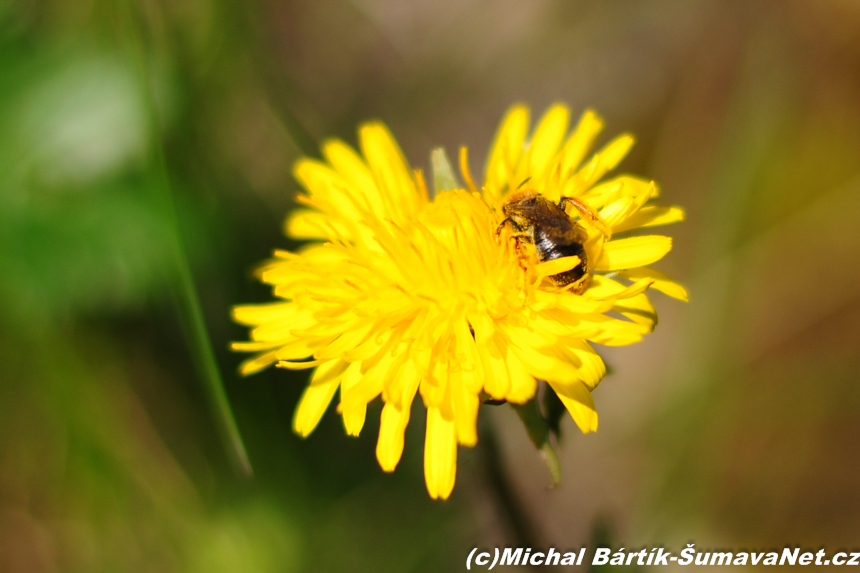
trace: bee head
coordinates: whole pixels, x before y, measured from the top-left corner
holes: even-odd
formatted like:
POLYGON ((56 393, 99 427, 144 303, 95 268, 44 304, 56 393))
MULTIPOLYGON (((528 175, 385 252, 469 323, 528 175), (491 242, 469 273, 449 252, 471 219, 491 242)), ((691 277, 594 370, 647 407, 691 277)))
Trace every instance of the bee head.
POLYGON ((539 194, 532 191, 523 191, 511 195, 508 201, 503 206, 503 213, 508 217, 519 214, 526 214, 533 211, 544 200, 539 194))

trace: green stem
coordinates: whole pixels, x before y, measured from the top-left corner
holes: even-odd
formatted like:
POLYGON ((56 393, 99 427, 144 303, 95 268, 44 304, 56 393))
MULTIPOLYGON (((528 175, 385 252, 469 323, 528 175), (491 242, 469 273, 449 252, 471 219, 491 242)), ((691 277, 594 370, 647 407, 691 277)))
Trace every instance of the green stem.
POLYGON ((505 467, 494 425, 490 423, 483 423, 481 429, 481 438, 479 442, 479 448, 487 482, 491 488, 496 505, 507 520, 514 535, 514 541, 517 547, 530 548, 537 548, 536 529, 529 516, 522 501, 518 495, 505 467))

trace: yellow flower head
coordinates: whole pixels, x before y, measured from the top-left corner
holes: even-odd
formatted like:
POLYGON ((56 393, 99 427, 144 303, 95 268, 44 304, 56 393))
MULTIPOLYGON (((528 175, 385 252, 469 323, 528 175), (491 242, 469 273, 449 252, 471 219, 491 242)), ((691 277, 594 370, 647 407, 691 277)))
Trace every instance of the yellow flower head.
POLYGON ((234 319, 251 327, 250 342, 234 343, 233 349, 256 353, 240 367, 246 375, 275 363, 289 369, 315 368, 292 421, 297 434, 311 434, 339 388, 339 410, 349 435, 358 435, 364 424, 367 404, 380 396, 384 404, 376 453, 383 471, 393 471, 400 460, 413 399, 419 391, 427 412, 425 447, 425 479, 431 498, 448 498, 454 485, 458 444, 473 446, 477 441, 476 423, 482 395, 520 405, 535 396, 538 379, 548 382, 584 433, 597 430, 597 416, 590 393, 605 374, 604 363, 588 342, 610 345, 632 344, 653 329, 657 315, 644 292, 649 286, 681 299, 687 296, 682 286, 646 266, 662 258, 672 247, 668 236, 642 236, 607 240, 621 231, 682 220, 682 210, 646 205, 658 192, 654 183, 627 176, 594 185, 623 158, 633 139, 622 135, 580 167, 602 124, 589 110, 568 137, 569 109, 559 105, 549 109, 528 141, 528 109, 518 105, 506 114, 491 150, 481 193, 472 182, 462 150, 462 169, 469 188, 439 192, 431 201, 421 173, 412 171, 385 125, 370 122, 359 129, 360 153, 337 139, 323 144, 324 161, 301 159, 294 172, 307 193, 298 199, 308 207, 291 213, 285 228, 289 236, 315 241, 298 253, 279 251, 259 274, 283 302, 235 307, 234 319), (522 186, 557 203, 561 197, 574 197, 589 210, 571 215, 596 218, 577 225, 583 234, 583 256, 540 261, 504 222, 504 204, 522 186), (580 294, 554 283, 553 276, 570 270, 587 258, 589 271, 580 294))

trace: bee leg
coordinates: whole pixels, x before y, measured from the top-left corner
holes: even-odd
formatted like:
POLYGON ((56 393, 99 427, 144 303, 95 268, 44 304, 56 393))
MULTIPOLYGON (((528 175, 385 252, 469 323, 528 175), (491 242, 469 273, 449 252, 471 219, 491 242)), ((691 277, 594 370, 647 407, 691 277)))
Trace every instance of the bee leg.
POLYGON ((565 210, 567 204, 571 204, 578 212, 582 220, 590 226, 598 231, 605 236, 607 240, 611 239, 612 231, 608 224, 603 220, 595 210, 579 199, 572 197, 562 197, 559 202, 559 207, 565 210))
POLYGON ((574 294, 581 294, 587 287, 589 283, 590 275, 586 274, 580 279, 563 287, 562 291, 565 291, 574 294))
POLYGON ((520 226, 512 218, 506 218, 497 228, 495 233, 498 240, 502 230, 506 224, 510 225, 513 231, 508 238, 514 239, 517 251, 519 251, 522 242, 533 244, 533 238, 531 234, 520 226))
POLYGON ((495 236, 498 238, 500 235, 502 230, 506 224, 510 224, 511 227, 518 233, 522 233, 523 229, 511 218, 507 217, 498 226, 495 231, 495 236))

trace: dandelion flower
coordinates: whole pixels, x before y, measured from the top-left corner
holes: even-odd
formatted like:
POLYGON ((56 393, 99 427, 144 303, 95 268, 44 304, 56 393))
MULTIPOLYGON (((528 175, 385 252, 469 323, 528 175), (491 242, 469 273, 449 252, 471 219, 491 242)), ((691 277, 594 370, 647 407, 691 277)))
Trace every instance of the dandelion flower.
POLYGON ((239 367, 247 375, 274 364, 290 369, 314 369, 294 415, 293 430, 305 437, 313 431, 339 389, 339 411, 348 434, 357 436, 364 425, 368 403, 380 396, 383 404, 376 454, 383 471, 394 471, 401 457, 412 404, 418 393, 427 409, 424 460, 426 485, 431 498, 448 498, 455 482, 458 445, 475 446, 481 396, 522 405, 534 397, 541 379, 551 385, 583 433, 596 430, 598 420, 591 394, 607 370, 591 344, 624 345, 637 342, 655 326, 656 314, 644 291, 650 287, 682 300, 687 295, 680 285, 649 266, 671 250, 668 236, 613 238, 588 224, 584 252, 590 262, 587 287, 578 295, 547 279, 582 262, 574 256, 541 263, 528 257, 509 231, 500 231, 503 204, 524 180, 529 188, 555 202, 563 196, 580 198, 614 234, 682 220, 682 210, 645 204, 658 193, 654 183, 629 176, 597 182, 623 158, 633 138, 621 135, 580 167, 602 123, 593 112, 587 112, 568 136, 569 109, 558 104, 546 113, 530 138, 527 107, 515 106, 504 117, 489 156, 484 184, 479 191, 469 173, 464 149, 460 168, 467 188, 444 191, 430 197, 421 172, 411 170, 392 135, 382 123, 368 123, 359 128, 360 152, 335 139, 322 145, 324 161, 300 159, 294 174, 306 192, 297 199, 306 207, 292 212, 285 225, 288 236, 312 241, 298 253, 279 251, 260 270, 261 281, 272 285, 279 302, 235 307, 234 320, 250 327, 250 342, 234 343, 233 349, 255 353, 239 367))

